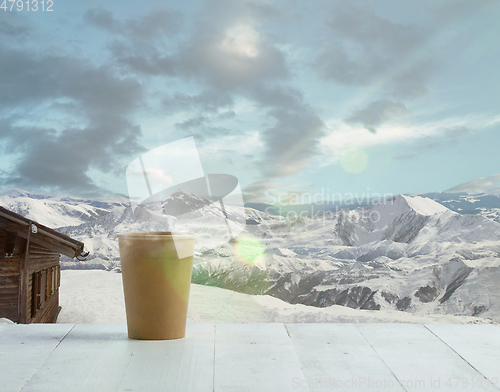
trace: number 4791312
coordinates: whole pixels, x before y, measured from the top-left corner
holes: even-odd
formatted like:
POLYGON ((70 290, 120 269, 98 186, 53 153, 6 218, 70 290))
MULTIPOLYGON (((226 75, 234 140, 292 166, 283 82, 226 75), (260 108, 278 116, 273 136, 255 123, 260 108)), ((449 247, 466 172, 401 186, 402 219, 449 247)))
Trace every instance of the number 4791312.
POLYGON ((3 0, 2 5, 1 3, 0 9, 4 11, 32 11, 34 12, 39 11, 43 11, 48 12, 53 11, 52 6, 53 8, 53 0, 25 0, 27 1, 19 0, 3 0))

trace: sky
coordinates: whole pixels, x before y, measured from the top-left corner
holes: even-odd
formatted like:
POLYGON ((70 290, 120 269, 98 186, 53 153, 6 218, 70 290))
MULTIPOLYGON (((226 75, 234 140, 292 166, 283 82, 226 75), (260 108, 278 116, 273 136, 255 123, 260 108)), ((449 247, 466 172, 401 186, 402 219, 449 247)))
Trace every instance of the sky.
POLYGON ((204 1, 53 1, 49 10, 18 9, 9 2, 0 11, 0 190, 15 188, 55 195, 101 198, 127 194, 125 171, 128 164, 149 150, 193 135, 205 173, 230 174, 238 178, 246 202, 297 201, 297 195, 315 196, 420 193, 449 190, 471 192, 490 190, 500 186, 500 23, 500 4, 497 0, 387 1, 208 0, 204 1))

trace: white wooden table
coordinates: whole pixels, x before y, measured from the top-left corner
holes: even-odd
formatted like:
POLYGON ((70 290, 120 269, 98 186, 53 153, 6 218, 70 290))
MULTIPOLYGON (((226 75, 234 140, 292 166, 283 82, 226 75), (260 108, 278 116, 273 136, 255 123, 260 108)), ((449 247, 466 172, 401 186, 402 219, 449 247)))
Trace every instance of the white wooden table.
POLYGON ((0 392, 86 391, 149 391, 256 391, 260 392, 344 390, 349 391, 411 391, 500 390, 500 325, 330 324, 188 324, 186 338, 172 341, 135 341, 127 338, 125 324, 48 324, 22 325, 0 324, 0 392))

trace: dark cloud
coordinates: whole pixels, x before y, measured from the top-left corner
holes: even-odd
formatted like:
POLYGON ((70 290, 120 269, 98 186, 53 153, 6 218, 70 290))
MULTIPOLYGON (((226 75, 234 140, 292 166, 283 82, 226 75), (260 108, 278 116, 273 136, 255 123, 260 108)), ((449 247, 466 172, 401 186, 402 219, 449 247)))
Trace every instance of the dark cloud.
POLYGON ((29 188, 33 187, 75 193, 96 195, 103 192, 88 174, 91 169, 122 174, 124 159, 132 157, 143 150, 138 141, 142 130, 128 118, 140 106, 143 95, 142 87, 135 79, 118 77, 110 66, 97 67, 77 57, 56 55, 51 53, 6 48, 0 45, 0 86, 0 115, 2 119, 0 131, 4 158, 10 156, 9 175, 2 178, 4 185, 13 185, 29 188), (48 108, 58 109, 58 102, 62 102, 62 108, 70 111, 40 114, 48 108), (53 127, 34 126, 42 117, 42 123, 52 116, 53 127), (67 123, 74 124, 68 128, 67 123))
MULTIPOLYGON (((300 91, 286 86, 289 74, 285 56, 273 43, 262 27, 266 21, 280 16, 274 8, 255 2, 207 1, 191 34, 184 42, 179 42, 177 50, 162 52, 139 41, 128 42, 116 41, 110 46, 116 61, 130 71, 143 73, 147 75, 164 76, 196 83, 202 87, 202 92, 194 95, 175 93, 164 100, 165 107, 175 112, 183 111, 195 113, 189 119, 175 124, 176 129, 205 138, 231 133, 225 128, 215 124, 222 118, 206 115, 230 109, 236 96, 252 101, 265 115, 264 128, 261 132, 261 139, 265 142, 264 156, 259 169, 263 176, 283 176, 297 174, 318 152, 317 147, 319 138, 324 135, 324 123, 313 108, 308 105, 300 91)), ((110 23, 106 14, 104 23, 110 23)))
POLYGON ((265 143, 262 173, 264 177, 276 177, 287 176, 296 174, 319 153, 318 148, 320 138, 325 135, 326 129, 324 123, 313 108, 305 102, 300 91, 295 89, 279 87, 271 88, 267 87, 255 88, 250 92, 252 98, 264 108, 270 108, 268 114, 274 124, 260 132, 261 138, 265 143))
MULTIPOLYGON (((233 37, 221 27, 216 27, 197 31, 189 41, 182 45, 179 51, 166 54, 146 45, 116 42, 110 46, 117 62, 132 71, 153 75, 161 75, 196 81, 209 87, 228 92, 247 87, 253 84, 278 79, 284 79, 288 76, 288 72, 283 54, 272 46, 257 40, 248 44, 235 42, 233 37)), ((244 37, 245 32, 235 32, 236 37, 241 34, 241 40, 251 40, 253 37, 244 37)))
POLYGON ((279 50, 261 41, 256 41, 254 45, 245 46, 232 41, 232 37, 226 37, 225 31, 212 31, 211 33, 201 34, 187 45, 179 56, 183 74, 188 77, 200 78, 204 82, 216 88, 224 90, 233 90, 239 88, 246 88, 255 83, 261 83, 278 79, 285 79, 288 75, 284 56, 279 50), (227 49, 223 44, 227 41, 227 49))
POLYGON ((231 118, 235 116, 234 112, 223 112, 216 116, 212 116, 198 115, 181 122, 174 124, 174 127, 181 132, 180 136, 184 137, 191 136, 195 136, 198 141, 204 142, 212 138, 231 134, 230 130, 226 128, 214 125, 220 120, 231 118))
POLYGON ((122 27, 120 22, 114 19, 113 13, 111 11, 100 8, 94 8, 87 11, 84 16, 84 21, 89 24, 107 31, 119 33, 122 27))
POLYGON ((130 71, 157 76, 161 75, 189 80, 197 81, 209 87, 225 91, 230 91, 256 83, 278 79, 285 79, 288 75, 284 54, 274 47, 256 27, 263 20, 277 13, 273 8, 260 3, 225 1, 208 1, 198 16, 190 35, 174 44, 168 40, 168 35, 179 31, 178 15, 165 8, 142 17, 123 21, 116 20, 111 12, 103 9, 93 9, 87 12, 84 19, 89 24, 114 33, 115 38, 108 43, 116 62, 130 71), (157 34, 162 29, 163 34, 157 34))
POLYGON ((176 76, 182 68, 174 54, 166 54, 165 50, 174 36, 181 31, 182 23, 182 18, 179 13, 164 6, 157 6, 142 15, 130 19, 120 20, 116 18, 111 11, 101 8, 92 8, 87 11, 83 19, 86 24, 103 30, 110 33, 107 45, 116 63, 131 73, 135 73, 159 76, 163 75, 176 76))
POLYGON ((397 102, 385 99, 372 102, 365 108, 357 110, 350 115, 345 121, 351 124, 360 124, 372 133, 376 133, 377 127, 389 120, 400 117, 409 117, 410 114, 405 105, 401 102, 397 102))
POLYGON ((30 29, 26 24, 19 20, 15 17, 5 20, 5 18, 1 18, 0 27, 0 35, 5 36, 5 39, 24 38, 29 35, 30 29))
POLYGON ((217 113, 220 109, 231 108, 233 105, 233 99, 231 95, 225 94, 210 90, 206 90, 198 94, 192 95, 188 95, 177 92, 170 97, 164 99, 163 104, 168 110, 173 112, 194 110, 200 112, 217 113))
POLYGON ((325 134, 323 122, 313 109, 305 105, 298 111, 280 109, 272 110, 269 114, 277 121, 274 125, 261 133, 261 137, 265 141, 266 145, 264 163, 265 161, 264 176, 275 177, 288 176, 298 174, 305 164, 309 163, 313 158, 319 154, 318 147, 320 138, 325 134))
POLYGON ((381 83, 386 91, 400 98, 420 96, 426 92, 428 77, 435 66, 437 54, 426 48, 428 40, 432 37, 433 31, 423 26, 409 25, 393 22, 378 15, 368 7, 362 7, 350 2, 335 2, 336 6, 326 23, 331 34, 312 65, 324 79, 333 80, 340 84, 351 85, 362 85, 376 82, 381 83))
POLYGON ((164 6, 157 6, 142 16, 121 21, 116 19, 111 11, 100 8, 93 8, 88 10, 84 16, 84 21, 88 24, 110 32, 120 34, 130 39, 155 39, 162 35, 171 36, 179 31, 182 23, 181 15, 164 6))
POLYGON ((113 172, 119 176, 124 167, 118 163, 125 157, 131 157, 143 149, 137 144, 137 137, 140 133, 140 128, 119 117, 110 116, 106 118, 98 119, 91 126, 80 129, 65 129, 59 132, 49 129, 23 127, 11 125, 9 131, 16 135, 11 141, 10 146, 17 146, 13 151, 17 153, 13 158, 13 163, 9 178, 4 180, 5 184, 23 187, 35 187, 49 189, 56 189, 84 194, 98 194, 102 192, 88 174, 89 169, 98 169, 104 172, 113 172))
POLYGON ((207 20, 216 20, 218 24, 227 25, 233 23, 235 21, 248 23, 263 22, 267 20, 274 20, 279 17, 283 11, 269 4, 272 2, 266 2, 258 0, 237 1, 229 0, 208 0, 203 3, 201 14, 207 20))
POLYGON ((261 178, 295 175, 318 154, 319 139, 326 133, 323 121, 312 106, 307 103, 301 91, 287 86, 290 76, 285 54, 280 50, 265 27, 266 23, 281 16, 275 8, 259 2, 207 1, 191 28, 172 38, 181 29, 178 15, 167 8, 161 7, 129 19, 119 19, 116 14, 101 8, 90 9, 84 16, 85 24, 108 32, 108 46, 114 64, 98 67, 76 58, 14 50, 2 57, 9 59, 0 66, 11 78, 7 82, 8 87, 0 95, 0 102, 13 108, 45 102, 52 108, 71 113, 77 120, 73 126, 61 127, 56 130, 19 127, 14 119, 8 127, 32 141, 19 144, 14 151, 19 154, 12 168, 11 183, 21 184, 31 182, 50 186, 91 188, 95 185, 87 173, 93 168, 105 171, 116 170, 121 159, 141 149, 137 141, 140 130, 128 119, 144 96, 143 89, 137 78, 162 78, 176 85, 179 81, 191 83, 200 92, 188 94, 170 89, 169 95, 161 100, 162 108, 170 113, 188 113, 187 119, 175 124, 174 128, 179 136, 195 135, 201 142, 235 132, 221 125, 224 120, 236 116, 232 110, 236 99, 242 98, 251 102, 263 116, 261 138, 265 145, 261 161, 252 163, 260 173, 261 178), (68 160, 72 154, 54 154, 63 145, 75 155, 73 160, 68 160), (122 75, 138 75, 130 78, 116 76, 118 71, 122 75), (40 162, 36 169, 34 159, 40 162))
POLYGON ((243 198, 245 202, 271 202, 264 196, 268 195, 272 197, 276 196, 277 192, 277 183, 273 181, 265 180, 258 180, 246 186, 242 190, 243 198))
POLYGON ((8 49, 0 47, 0 56, 3 60, 0 64, 0 83, 3 87, 0 92, 0 103, 4 109, 24 104, 41 102, 46 99, 69 98, 76 100, 84 112, 101 113, 127 113, 124 111, 137 107, 139 101, 142 97, 142 89, 139 83, 133 78, 119 78, 115 76, 112 67, 108 66, 95 67, 80 58, 47 54, 33 53, 23 50, 8 49))
POLYGON ((178 60, 173 55, 161 53, 157 48, 148 41, 143 44, 139 43, 133 44, 129 41, 125 41, 113 40, 108 46, 113 57, 116 63, 127 71, 146 75, 159 76, 165 76, 176 77, 180 75, 180 65, 178 60))
POLYGON ((190 130, 194 128, 199 128, 203 126, 203 128, 208 120, 208 118, 204 116, 196 116, 198 117, 191 118, 189 119, 175 124, 176 127, 183 130, 190 130))

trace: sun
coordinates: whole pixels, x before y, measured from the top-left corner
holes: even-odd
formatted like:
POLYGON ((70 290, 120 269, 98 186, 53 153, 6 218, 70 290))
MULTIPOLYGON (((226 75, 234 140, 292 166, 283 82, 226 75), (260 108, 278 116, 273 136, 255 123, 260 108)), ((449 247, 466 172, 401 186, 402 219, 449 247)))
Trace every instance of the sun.
POLYGON ((231 54, 249 58, 253 58, 257 57, 259 53, 258 49, 259 39, 258 33, 251 27, 247 25, 239 25, 227 30, 225 35, 220 45, 220 49, 225 52, 231 54))

